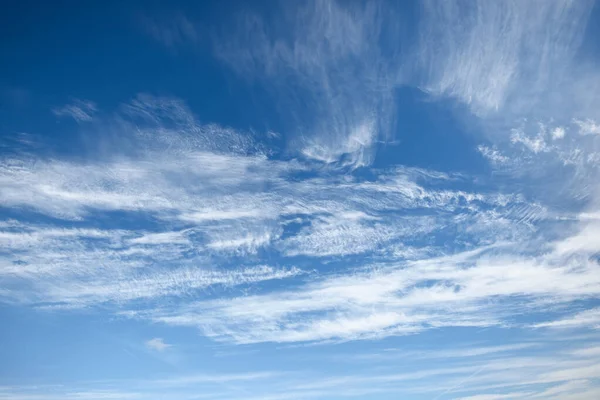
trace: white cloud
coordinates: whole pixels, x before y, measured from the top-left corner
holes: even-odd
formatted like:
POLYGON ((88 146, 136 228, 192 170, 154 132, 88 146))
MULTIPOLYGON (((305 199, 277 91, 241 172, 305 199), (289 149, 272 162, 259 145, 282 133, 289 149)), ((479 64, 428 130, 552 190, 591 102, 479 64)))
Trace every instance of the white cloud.
POLYGON ((304 4, 282 3, 283 10, 276 22, 267 20, 252 12, 238 13, 231 23, 236 29, 220 35, 214 45, 216 55, 243 78, 268 81, 268 88, 278 98, 279 112, 288 125, 288 134, 295 135, 294 145, 304 156, 330 165, 354 168, 370 165, 373 160, 377 140, 388 140, 392 128, 393 92, 401 62, 399 58, 383 56, 384 49, 379 44, 381 18, 388 18, 396 23, 391 7, 375 2, 355 4, 314 0, 304 4), (281 26, 285 26, 285 35, 279 35, 281 26))
POLYGON ((598 124, 593 120, 588 118, 584 120, 574 119, 573 121, 579 128, 579 133, 583 135, 600 135, 600 124, 598 124))
POLYGON ((511 352, 518 350, 529 349, 538 345, 535 343, 519 343, 515 344, 483 347, 471 347, 447 350, 431 351, 425 354, 424 357, 439 358, 449 358, 472 357, 476 357, 490 355, 494 355, 498 353, 511 352))
POLYGON ((375 123, 372 121, 359 124, 351 130, 346 138, 342 138, 333 145, 327 136, 320 135, 313 139, 310 139, 309 143, 302 148, 301 153, 310 159, 314 159, 329 164, 338 162, 343 166, 349 166, 356 168, 368 166, 372 163, 374 155, 373 147, 378 136, 375 127, 375 123), (322 141, 324 136, 325 142, 322 141))
POLYGON ((489 159, 492 163, 497 164, 507 164, 510 160, 509 158, 503 155, 497 150, 480 144, 477 148, 480 153, 485 157, 489 159))
POLYGON ((582 357, 594 358, 600 356, 600 346, 597 346, 593 347, 587 347, 584 349, 580 349, 572 351, 571 354, 582 357))
POLYGON ((566 132, 564 127, 558 126, 560 127, 555 127, 552 131, 552 138, 555 140, 564 138, 566 132))
POLYGON ((279 377, 279 373, 267 371, 255 371, 253 372, 223 374, 212 374, 202 373, 186 375, 157 380, 152 382, 158 386, 165 386, 180 387, 188 385, 207 383, 217 383, 238 382, 262 380, 279 377))
POLYGON ((283 245, 287 255, 292 256, 301 254, 321 257, 328 256, 358 254, 374 250, 380 245, 399 235, 387 224, 344 218, 344 213, 314 219, 310 226, 302 229, 298 234, 286 240, 283 245))
POLYGON ((556 251, 561 254, 571 254, 581 252, 592 254, 600 250, 600 221, 592 221, 588 222, 584 222, 580 227, 580 230, 576 233, 560 241, 555 244, 556 251))
POLYGON ((600 328, 600 308, 594 308, 588 310, 582 311, 571 316, 553 321, 535 324, 534 327, 566 328, 572 328, 587 327, 596 329, 600 328))
POLYGON ((97 107, 95 103, 87 100, 83 100, 75 99, 72 104, 68 104, 61 107, 55 108, 51 111, 58 117, 70 117, 74 119, 77 123, 86 122, 90 122, 94 119, 94 114, 98 111, 97 107))
MULTIPOLYGON (((275 161, 248 135, 214 125, 201 125, 182 101, 141 95, 120 109, 119 121, 123 136, 133 135, 137 147, 126 154, 109 151, 87 163, 56 159, 4 158, 0 165, 0 181, 5 189, 0 195, 4 205, 64 220, 45 227, 9 221, 0 227, 0 240, 11 250, 0 271, 3 298, 44 308, 109 306, 122 314, 177 325, 199 327, 206 336, 235 343, 349 340, 408 334, 444 326, 483 327, 509 325, 512 316, 529 310, 518 299, 526 299, 539 308, 565 305, 574 299, 596 295, 600 287, 591 262, 583 257, 596 249, 592 233, 552 235, 536 228, 541 221, 554 221, 555 213, 539 203, 528 201, 525 197, 485 188, 467 177, 405 167, 373 172, 374 178, 366 180, 347 174, 316 171, 311 161, 275 161), (157 223, 155 228, 132 226, 127 229, 65 228, 63 224, 89 225, 90 218, 114 211, 137 214, 157 223), (207 288, 238 288, 230 295, 211 300, 169 303, 164 308, 151 306, 158 299, 168 297, 204 299, 207 288), (339 275, 314 274, 298 280, 305 270, 316 270, 317 258, 345 264, 339 275), (304 268, 264 266, 253 259, 262 251, 281 257, 283 265, 290 265, 289 257, 298 257, 304 268), (295 278, 293 289, 277 289, 263 282, 295 278), (248 296, 236 296, 250 285, 261 290, 248 296), (311 170, 309 177, 299 179, 296 173, 311 170), (351 265, 343 258, 349 255, 359 256, 351 265), (467 191, 455 188, 467 183, 475 190, 467 191), (447 248, 448 236, 460 247, 447 248), (134 312, 127 305, 135 300, 138 307, 134 312), (412 256, 403 255, 401 249, 411 249, 412 256), (249 265, 239 265, 242 256, 249 265)), ((519 144, 529 144, 534 155, 547 148, 545 128, 539 129, 540 146, 523 133, 519 144)), ((482 151, 495 158, 501 156, 482 146, 482 151)), ((357 142, 366 144, 359 131, 357 142)))
POLYGON ((226 270, 213 270, 200 267, 183 267, 171 270, 142 273, 136 273, 135 270, 118 273, 118 271, 103 271, 103 276, 96 276, 90 273, 87 277, 88 283, 77 276, 60 276, 61 281, 35 282, 35 286, 38 291, 35 296, 39 301, 65 303, 81 306, 105 303, 120 303, 135 300, 149 300, 167 296, 183 297, 213 286, 231 287, 254 284, 265 281, 289 278, 301 275, 302 271, 296 268, 278 269, 266 266, 259 266, 226 270))
MULTIPOLYGON (((169 398, 192 398, 200 392, 205 399, 248 397, 249 392, 257 399, 286 399, 365 396, 382 395, 401 396, 407 398, 420 397, 485 398, 491 396, 516 396, 521 393, 528 398, 594 398, 595 388, 592 383, 598 372, 594 360, 576 355, 584 350, 584 346, 576 344, 571 353, 556 352, 556 342, 537 342, 542 353, 527 353, 527 348, 493 357, 481 358, 476 356, 457 362, 445 358, 443 367, 420 364, 419 355, 408 353, 402 356, 403 363, 398 364, 396 359, 380 360, 380 368, 374 369, 371 364, 361 367, 361 360, 354 360, 354 365, 348 365, 348 359, 343 360, 344 369, 357 368, 354 372, 343 374, 323 374, 318 371, 254 371, 216 372, 208 373, 200 371, 180 375, 157 377, 151 380, 125 380, 82 382, 72 382, 66 385, 54 386, 41 385, 0 388, 0 398, 24 398, 47 399, 93 397, 119 398, 120 392, 126 397, 132 393, 144 399, 154 396, 169 398)), ((326 364, 333 369, 339 369, 339 364, 326 364)), ((290 351, 282 347, 281 352, 290 351)))
POLYGON ((165 343, 163 339, 161 338, 154 338, 145 342, 145 345, 150 349, 161 352, 173 346, 171 344, 165 343))
POLYGON ((231 250, 252 253, 256 253, 260 247, 264 247, 271 242, 271 234, 267 232, 262 234, 254 235, 251 234, 237 238, 229 238, 222 240, 216 240, 210 241, 207 245, 208 248, 219 251, 222 250, 231 250))
POLYGON ((189 239, 181 232, 163 232, 159 233, 146 233, 139 237, 134 238, 130 240, 130 243, 135 244, 149 245, 172 244, 189 244, 189 239))
POLYGON ((331 339, 360 339, 412 333, 434 327, 455 326, 501 326, 515 313, 527 312, 523 304, 512 299, 519 298, 528 299, 538 310, 558 304, 568 304, 573 298, 595 295, 600 289, 600 280, 595 273, 596 265, 569 262, 557 256, 534 260, 509 256, 483 256, 469 253, 458 257, 423 260, 396 266, 372 266, 373 271, 327 278, 292 291, 285 291, 260 295, 195 303, 171 310, 157 310, 149 314, 150 319, 169 324, 200 327, 207 336, 238 343, 309 341, 331 339), (489 299, 503 299, 497 303, 489 299))
MULTIPOLYGON (((23 219, 0 222, 0 300, 54 311, 97 306, 121 316, 198 329, 207 337, 231 344, 320 342, 373 339, 445 328, 520 328, 533 335, 559 331, 545 328, 596 329, 600 326, 600 311, 580 301, 599 297, 597 191, 598 162, 597 73, 575 58, 592 2, 425 2, 420 10, 420 41, 406 46, 398 27, 403 25, 392 5, 315 1, 298 7, 283 4, 283 15, 272 23, 251 13, 238 15, 239 31, 215 43, 218 57, 243 77, 268 82, 291 137, 286 159, 275 160, 254 134, 212 124, 201 124, 182 100, 141 94, 118 110, 115 118, 104 125, 95 118, 96 104, 82 101, 53 110, 57 116, 68 116, 119 136, 118 143, 100 143, 103 150, 86 161, 8 153, 0 159, 0 203, 23 219), (478 150, 501 175, 472 177, 399 166, 362 175, 353 169, 372 166, 378 144, 388 139, 393 125, 395 87, 402 84, 416 85, 434 97, 449 97, 468 105, 487 135, 478 150), (259 262, 265 253, 274 266, 259 262), (388 42, 410 51, 389 49, 388 42), (545 320, 530 323, 543 312, 545 320)), ((137 384, 155 388, 191 388, 208 398, 239 395, 224 388, 214 396, 207 388, 233 381, 261 399, 390 394, 408 397, 417 393, 479 399, 531 397, 592 398, 599 393, 588 383, 599 378, 596 347, 560 349, 539 342, 468 347, 402 354, 416 361, 444 360, 445 368, 418 368, 416 363, 396 373, 375 370, 344 376, 302 376, 288 381, 272 373, 193 374, 137 384)), ((199 30, 184 15, 168 20, 146 20, 148 33, 171 49, 199 41, 199 30)), ((99 391, 67 391, 54 398, 141 397, 148 394, 99 391)), ((171 345, 156 337, 145 345, 162 352, 171 345)))
POLYGON ((235 220, 249 218, 263 218, 267 216, 259 209, 241 210, 237 208, 233 210, 209 210, 195 211, 189 214, 183 214, 180 218, 185 221, 194 222, 199 222, 221 220, 235 220))
POLYGON ((540 393, 537 393, 531 396, 533 398, 549 398, 549 396, 559 395, 563 395, 567 392, 577 391, 580 389, 587 389, 589 386, 589 381, 585 380, 573 380, 566 383, 554 386, 540 393))
MULTIPOLYGON (((489 245, 501 240, 524 240, 535 234, 533 224, 548 217, 545 208, 510 194, 468 192, 449 188, 457 178, 431 171, 402 168, 379 172, 375 179, 366 181, 347 176, 316 175, 309 178, 290 180, 288 174, 307 168, 296 161, 284 162, 266 159, 259 147, 235 131, 199 125, 183 103, 173 99, 157 99, 144 95, 122 109, 129 118, 141 118, 139 146, 131 157, 110 157, 86 164, 56 160, 3 160, 0 177, 7 190, 2 192, 3 203, 55 217, 86 221, 90 215, 111 211, 142 213, 160 221, 170 230, 61 230, 6 223, 0 237, 13 252, 4 262, 1 278, 8 290, 3 296, 43 307, 81 307, 99 304, 125 306, 124 314, 170 324, 200 327, 208 337, 237 343, 317 341, 333 339, 348 340, 406 334, 443 326, 502 326, 519 307, 518 295, 547 305, 565 304, 575 297, 595 294, 600 286, 589 262, 561 260, 565 252, 557 251, 550 257, 526 257, 512 254, 521 251, 518 243, 485 257, 489 245), (384 257, 382 263, 370 262, 335 276, 314 277, 290 290, 280 290, 244 297, 222 298, 155 309, 143 307, 129 314, 126 305, 133 300, 149 302, 167 296, 184 297, 210 287, 239 287, 301 276, 303 269, 259 266, 230 266, 220 258, 254 255, 261 249, 280 252, 281 256, 342 257, 352 254, 384 257), (448 251, 421 240, 437 236, 442 238, 449 233, 471 250, 441 259, 428 257, 448 251), (412 262, 386 260, 395 248, 406 243, 417 249, 412 262), (496 307, 490 298, 503 298, 505 307, 496 307), (143 135, 152 134, 153 142, 146 143, 143 135), (192 131, 199 135, 193 140, 187 134, 192 131), (419 216, 408 212, 418 208, 419 216)), ((577 253, 594 250, 593 244, 571 250, 577 253)), ((578 239, 574 236, 563 240, 563 247, 578 239)))
POLYGON ((506 394, 485 394, 456 398, 456 400, 491 400, 512 399, 516 399, 529 397, 531 394, 531 392, 513 392, 506 394))
POLYGON ((520 143, 534 153, 549 151, 544 138, 540 133, 535 138, 527 137, 522 130, 514 129, 513 128, 511 136, 511 143, 520 143))
POLYGON ((11 252, 0 263, 1 268, 0 279, 8 290, 1 296, 6 299, 13 298, 23 303, 50 302, 40 306, 45 309, 74 308, 103 303, 119 303, 168 296, 182 296, 200 291, 212 286, 230 287, 253 284, 269 280, 290 278, 303 273, 298 268, 276 268, 265 266, 238 267, 225 269, 212 267, 205 257, 190 258, 185 255, 197 245, 192 239, 197 233, 192 230, 185 233, 191 236, 185 236, 183 231, 148 234, 140 237, 138 232, 123 230, 73 229, 60 229, 10 223, 0 233, 0 244, 11 252), (24 281, 29 283, 24 286, 19 286, 24 281))
POLYGON ((592 7, 593 2, 488 2, 484 0, 468 3, 449 1, 441 5, 433 0, 422 3, 421 39, 416 56, 421 62, 420 66, 426 71, 423 86, 425 90, 437 95, 451 96, 469 105, 477 115, 487 115, 499 110, 525 116, 527 112, 535 112, 535 106, 547 103, 542 94, 558 86, 561 79, 565 79, 564 70, 570 66, 583 35, 587 19, 592 7))

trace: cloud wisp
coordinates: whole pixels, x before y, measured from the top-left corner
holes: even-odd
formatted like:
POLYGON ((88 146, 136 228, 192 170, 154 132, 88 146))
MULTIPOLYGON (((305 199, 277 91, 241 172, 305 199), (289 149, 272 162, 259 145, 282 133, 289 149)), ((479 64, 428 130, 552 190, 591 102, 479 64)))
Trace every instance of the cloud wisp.
POLYGON ((218 35, 214 45, 216 56, 244 79, 268 81, 271 92, 278 100, 290 130, 297 126, 293 143, 306 158, 330 165, 354 168, 370 165, 373 161, 377 142, 390 139, 394 105, 393 92, 400 61, 388 52, 384 57, 386 35, 390 33, 396 38, 397 33, 381 32, 383 20, 401 17, 380 2, 367 2, 363 4, 344 4, 319 0, 315 0, 296 8, 284 3, 279 4, 282 18, 276 21, 266 20, 254 12, 238 13, 234 19, 235 32, 224 36, 218 35))
POLYGON ((51 111, 58 117, 69 117, 79 123, 91 122, 94 118, 94 114, 96 114, 98 110, 96 105, 93 101, 76 99, 70 104, 68 104, 61 107, 55 108, 51 111))
POLYGON ((40 313, 96 314, 150 330, 133 341, 141 356, 171 362, 194 346, 177 341, 184 330, 201 336, 206 364, 214 373, 156 374, 153 379, 75 383, 69 386, 0 388, 0 399, 105 398, 220 398, 293 399, 388 395, 409 398, 504 399, 584 399, 597 397, 600 369, 597 333, 600 328, 600 106, 599 76, 583 45, 594 5, 591 1, 422 2, 406 9, 385 1, 351 2, 312 0, 305 4, 281 2, 268 11, 247 8, 229 12, 222 27, 198 25, 193 14, 169 14, 172 18, 142 17, 142 29, 171 51, 196 48, 205 32, 213 47, 207 51, 235 87, 256 89, 272 112, 281 134, 240 128, 236 121, 203 122, 184 99, 140 93, 102 113, 92 101, 77 100, 52 110, 56 117, 76 120, 77 148, 45 150, 43 141, 0 152, 0 303, 40 313), (399 108, 398 98, 411 97, 437 104, 466 126, 441 127, 445 144, 430 143, 424 116, 399 108), (273 368, 248 371, 209 358, 215 348, 244 352, 276 350, 291 357, 273 361, 273 368), (409 146, 396 154, 384 144, 423 133, 423 158, 411 157, 409 146), (473 169, 434 169, 436 153, 473 163, 473 169), (401 117, 415 132, 398 132, 395 124, 401 117), (304 368, 311 356, 319 360, 325 369, 304 368), (400 346, 423 338, 426 346, 400 346), (294 352, 298 349, 327 349, 322 352, 294 352), (353 368, 340 373, 340 362, 353 368), (468 343, 457 339, 467 331, 468 343))
POLYGON ((199 327, 207 337, 236 343, 350 340, 409 334, 445 326, 509 326, 529 301, 531 314, 579 299, 593 297, 600 289, 593 260, 585 259, 597 250, 589 229, 577 232, 576 221, 569 236, 537 229, 540 224, 556 224, 562 213, 523 196, 482 188, 480 193, 459 187, 476 185, 466 177, 404 167, 379 171, 377 177, 367 180, 345 175, 319 174, 300 179, 295 177, 313 166, 300 160, 279 161, 268 158, 258 145, 231 129, 200 125, 182 101, 142 95, 121 108, 120 130, 132 129, 127 120, 136 120, 137 148, 127 156, 117 153, 89 163, 53 159, 32 161, 25 158, 4 159, 2 163, 3 204, 27 215, 44 215, 54 221, 44 225, 14 219, 3 222, 0 238, 8 250, 2 270, 3 298, 48 309, 110 306, 123 315, 174 325, 199 327), (211 298, 213 288, 235 288, 237 295, 250 286, 260 292, 265 283, 280 280, 293 282, 296 289, 274 290, 252 295, 211 298), (144 228, 89 224, 114 212, 142 216, 144 228), (317 268, 323 260, 336 264, 349 256, 357 257, 349 270, 337 274, 317 268), (277 254, 286 266, 270 266, 260 263, 261 253, 277 254), (171 307, 155 306, 164 297, 183 299, 171 307), (161 141, 168 143, 168 151, 155 145, 161 141), (161 228, 152 227, 151 221, 159 221, 161 228), (155 141, 145 144, 146 135, 155 141), (448 240, 462 244, 449 246, 448 240))
POLYGON ((446 2, 441 5, 433 0, 422 3, 421 35, 419 65, 425 68, 424 89, 438 95, 452 96, 469 105, 476 114, 484 115, 501 109, 502 113, 532 113, 535 106, 542 107, 543 98, 541 94, 560 90, 573 65, 576 52, 583 38, 587 21, 593 6, 592 1, 572 2, 568 1, 519 3, 515 2, 496 2, 492 4, 482 1, 467 3, 456 1, 446 2))
MULTIPOLYGON (((556 349, 555 342, 540 340, 532 344, 518 343, 495 348, 489 347, 465 354, 460 352, 437 353, 434 348, 423 354, 404 352, 402 359, 411 363, 399 363, 397 358, 377 359, 378 369, 372 369, 374 360, 367 358, 342 358, 346 366, 351 364, 356 373, 320 375, 316 372, 287 370, 277 372, 267 371, 207 373, 199 372, 164 377, 152 380, 114 380, 103 382, 80 382, 67 385, 0 388, 0 398, 40 399, 45 400, 63 398, 160 398, 176 396, 183 399, 196 399, 200 391, 205 399, 240 398, 297 399, 301 398, 354 397, 358 395, 399 395, 416 398, 488 399, 501 398, 534 399, 538 398, 557 399, 592 399, 598 392, 594 382, 600 375, 597 360, 590 358, 584 347, 568 345, 556 349), (445 363, 442 368, 423 363, 423 356, 436 358, 445 363)), ((330 366, 335 369, 335 360, 330 366)))

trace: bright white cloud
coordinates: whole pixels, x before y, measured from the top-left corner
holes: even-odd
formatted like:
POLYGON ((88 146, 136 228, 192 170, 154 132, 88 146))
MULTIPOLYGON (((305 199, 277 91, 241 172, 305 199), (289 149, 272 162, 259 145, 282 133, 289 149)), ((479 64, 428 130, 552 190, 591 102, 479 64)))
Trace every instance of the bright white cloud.
POLYGON ((566 132, 564 127, 558 126, 560 127, 555 127, 552 131, 552 138, 555 140, 564 138, 566 132))
POLYGON ((287 291, 262 295, 202 302, 171 310, 156 310, 147 315, 153 320, 169 324, 201 327, 208 336, 240 343, 248 343, 268 341, 287 342, 333 339, 359 339, 413 333, 434 327, 455 326, 502 326, 516 313, 524 312, 523 303, 512 299, 525 298, 538 310, 558 304, 568 304, 573 298, 591 296, 600 291, 600 280, 595 272, 596 266, 594 262, 569 261, 557 255, 532 259, 495 255, 498 249, 484 257, 476 253, 411 262, 394 266, 388 265, 372 266, 372 271, 328 278, 293 291, 287 291), (490 302, 490 299, 502 299, 501 303, 490 302))
POLYGON ((417 54, 426 72, 423 87, 430 92, 454 97, 470 106, 477 115, 485 115, 498 110, 508 111, 523 115, 523 111, 533 112, 535 105, 546 102, 539 94, 558 86, 557 80, 564 79, 563 71, 570 66, 583 35, 593 3, 585 1, 581 2, 560 1, 552 2, 488 2, 484 0, 471 3, 452 1, 443 4, 433 1, 423 2, 423 20, 421 24, 421 40, 417 54))

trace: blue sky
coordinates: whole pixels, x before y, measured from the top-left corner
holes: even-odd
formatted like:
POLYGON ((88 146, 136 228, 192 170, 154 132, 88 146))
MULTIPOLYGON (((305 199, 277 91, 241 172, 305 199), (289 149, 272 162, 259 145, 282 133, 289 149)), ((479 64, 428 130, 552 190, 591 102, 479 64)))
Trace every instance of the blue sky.
POLYGON ((473 399, 600 399, 600 95, 599 44, 600 8, 591 1, 321 1, 297 2, 7 2, 0 14, 0 329, 0 399, 473 399))

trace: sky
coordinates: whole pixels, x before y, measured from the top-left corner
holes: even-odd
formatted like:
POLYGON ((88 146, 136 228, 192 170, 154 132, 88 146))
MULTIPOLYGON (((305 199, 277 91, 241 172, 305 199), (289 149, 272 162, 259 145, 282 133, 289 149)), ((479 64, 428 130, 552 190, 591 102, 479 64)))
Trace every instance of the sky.
POLYGON ((193 399, 393 399, 397 400, 600 399, 600 6, 589 0, 465 1, 258 1, 254 2, 58 1, 3 1, 0 14, 0 396, 0 400, 193 399))

